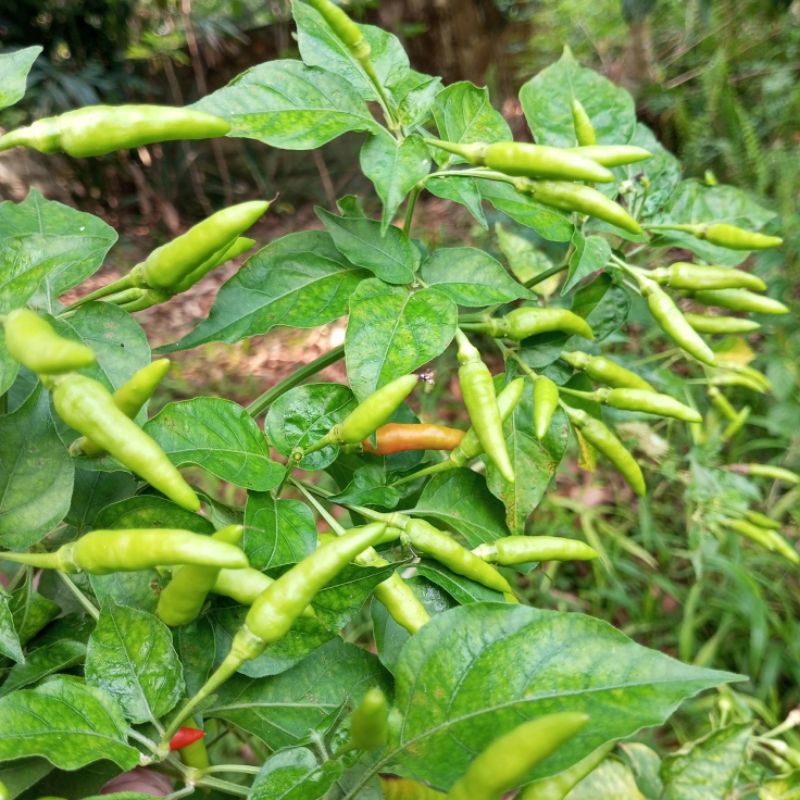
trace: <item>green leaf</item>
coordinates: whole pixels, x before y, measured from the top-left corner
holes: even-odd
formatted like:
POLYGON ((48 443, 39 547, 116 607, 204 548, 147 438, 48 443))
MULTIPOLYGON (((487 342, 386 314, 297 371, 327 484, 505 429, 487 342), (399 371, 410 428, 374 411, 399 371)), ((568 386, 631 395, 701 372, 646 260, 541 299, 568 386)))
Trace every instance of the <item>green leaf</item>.
POLYGON ((126 743, 127 725, 116 703, 106 692, 87 685, 77 678, 57 676, 35 689, 17 691, 0 699, 0 761, 11 760, 32 756, 41 756, 61 769, 76 770, 98 760, 111 760, 123 770, 130 770, 139 763, 139 751, 126 743))
POLYGON ((318 207, 314 210, 331 236, 336 247, 344 257, 357 266, 368 270, 385 282, 396 284, 409 284, 413 279, 413 274, 419 263, 419 256, 408 237, 402 230, 392 227, 384 232, 382 224, 377 221, 362 217, 339 217, 318 207))
POLYGON ((19 101, 25 95, 27 77, 34 62, 44 48, 40 46, 33 46, 0 55, 0 109, 8 107, 19 101))
MULTIPOLYGON (((650 159, 614 169, 615 173, 631 179, 640 174, 644 174, 650 183, 640 217, 648 219, 664 205, 681 179, 681 165, 677 158, 660 143, 650 128, 638 122, 633 137, 629 143, 647 149, 653 155, 650 159)), ((639 207, 645 190, 640 182, 633 180, 634 191, 627 198, 629 207, 639 207)))
POLYGON ((22 665, 25 661, 25 657, 17 634, 10 602, 12 598, 0 587, 0 655, 10 659, 22 665))
POLYGON ((517 191, 514 187, 504 182, 481 180, 478 184, 482 197, 499 211, 503 212, 520 224, 530 228, 548 241, 565 242, 571 239, 574 227, 568 216, 557 210, 534 201, 530 196, 517 191))
POLYGON ((385 464, 367 464, 354 471, 352 479, 341 492, 331 497, 331 501, 341 505, 366 505, 386 509, 395 507, 401 499, 401 493, 396 489, 386 485, 387 481, 385 464))
MULTIPOLYGON (((298 45, 302 59, 306 64, 323 68, 341 77, 364 99, 377 100, 378 96, 374 86, 348 48, 318 13, 306 3, 294 1, 292 3, 292 13, 297 25, 298 45)), ((377 27, 366 25, 358 25, 371 49, 370 57, 380 82, 384 87, 390 87, 407 79, 410 72, 408 58, 399 40, 393 35, 377 27)))
POLYGON ((521 399, 511 416, 504 424, 507 447, 515 473, 522 478, 510 484, 501 476, 492 462, 487 461, 487 484, 490 491, 506 506, 506 522, 513 535, 523 535, 527 519, 543 498, 557 470, 568 444, 570 427, 564 411, 557 411, 545 437, 541 441, 533 434, 533 384, 527 381, 521 399))
MULTIPOLYGON (((508 229, 500 223, 496 223, 494 227, 498 247, 508 262, 512 273, 520 282, 525 283, 541 273, 550 269, 555 265, 544 251, 538 247, 530 238, 508 229)), ((533 291, 548 297, 560 281, 560 275, 554 275, 533 287, 533 291)))
POLYGON ((607 264, 611 256, 611 249, 606 239, 599 236, 585 236, 581 230, 576 228, 572 238, 572 245, 574 249, 569 261, 569 268, 566 280, 561 290, 563 296, 583 279, 595 271, 602 270, 607 264))
POLYGON ((363 174, 371 180, 383 204, 381 231, 385 233, 402 202, 419 181, 429 173, 431 164, 427 147, 419 136, 414 135, 404 138, 401 143, 387 132, 383 130, 367 138, 360 152, 360 162, 363 174))
POLYGON ((516 299, 532 299, 532 293, 512 278, 501 263, 482 250, 469 247, 458 247, 454 248, 440 248, 432 252, 421 266, 421 275, 426 284, 435 287, 449 296, 453 301, 462 306, 481 307, 499 303, 506 303, 516 299))
POLYGON ((155 613, 161 588, 159 573, 154 568, 129 572, 112 573, 107 575, 90 575, 89 580, 92 590, 101 608, 110 603, 127 605, 152 614, 155 613))
POLYGON ((12 612, 13 622, 19 641, 23 646, 37 634, 62 611, 60 606, 34 589, 32 585, 33 579, 32 572, 22 585, 14 590, 9 606, 12 612))
POLYGON ((285 470, 283 466, 271 460, 269 456, 269 447, 260 429, 244 408, 232 401, 213 397, 198 397, 187 401, 170 403, 144 426, 145 431, 163 448, 176 466, 191 464, 197 465, 219 478, 238 486, 259 491, 268 491, 278 485, 283 478, 285 470))
POLYGON ((48 394, 39 386, 16 411, 0 418, 0 547, 21 550, 35 544, 64 518, 70 506, 75 468, 72 460, 61 443, 51 419, 48 394))
POLYGON ((748 724, 734 724, 718 730, 696 743, 686 752, 681 752, 667 758, 662 762, 661 777, 664 783, 663 800, 704 800, 710 797, 726 797, 733 790, 737 774, 746 760, 746 754, 753 727, 748 724))
POLYGON ((375 656, 336 637, 290 670, 272 678, 253 680, 237 675, 221 688, 214 702, 204 712, 206 716, 221 718, 257 737, 273 750, 289 747, 305 740, 309 730, 313 730, 328 716, 351 698, 360 697, 371 685, 386 689, 386 677, 375 656))
POLYGON ((456 469, 433 477, 427 483, 414 510, 414 514, 435 519, 461 533, 471 548, 509 535, 505 522, 503 506, 487 489, 483 477, 468 469, 456 469))
POLYGON ((425 289, 415 292, 399 287, 389 286, 377 279, 368 279, 361 283, 350 298, 350 313, 345 344, 347 371, 351 386, 357 398, 362 400, 383 385, 418 368, 443 352, 454 337, 457 324, 457 307, 449 297, 435 289, 425 289))
POLYGON ((503 595, 476 582, 455 573, 435 561, 423 560, 416 567, 417 573, 443 589, 460 605, 476 602, 503 602, 503 595))
POLYGON ((636 783, 634 776, 627 766, 618 761, 606 760, 581 781, 570 791, 564 800, 597 800, 601 798, 612 798, 616 800, 645 800, 636 783))
POLYGON ((201 688, 213 670, 216 647, 215 637, 213 625, 207 616, 201 616, 188 624, 181 626, 174 631, 175 646, 183 668, 183 674, 187 697, 191 697, 201 688))
POLYGON ((589 115, 600 143, 625 144, 631 140, 636 125, 635 104, 630 94, 593 70, 582 67, 574 57, 566 46, 561 58, 525 83, 518 94, 530 129, 537 143, 565 147, 575 146, 577 142, 572 119, 571 104, 573 98, 580 100, 589 115))
MULTIPOLYGON (((349 387, 336 384, 307 384, 288 391, 271 405, 266 418, 265 427, 270 442, 281 455, 288 457, 296 447, 305 448, 318 441, 336 424, 342 421, 357 405, 349 387)), ((340 448, 332 445, 305 456, 297 465, 306 470, 324 469, 336 460, 340 448)))
POLYGON ((609 740, 626 737, 643 727, 662 724, 683 700, 711 686, 741 679, 736 675, 684 665, 656 651, 639 646, 605 622, 576 613, 553 612, 510 604, 476 603, 456 608, 435 617, 405 645, 396 668, 395 704, 404 719, 392 732, 391 749, 385 753, 386 760, 397 761, 408 774, 446 788, 465 772, 471 760, 492 741, 525 721, 556 712, 574 711, 588 714, 590 721, 580 734, 543 761, 529 776, 530 780, 559 772, 572 765, 609 740), (436 696, 436 704, 424 699, 436 696))
MULTIPOLYGON (((739 226, 749 230, 758 230, 775 217, 775 213, 758 204, 750 193, 736 187, 726 185, 708 186, 694 178, 680 182, 662 211, 654 216, 651 221, 658 224, 722 222, 739 226)), ((659 231, 655 245, 686 248, 708 263, 736 266, 744 261, 750 254, 746 251, 737 251, 717 246, 680 231, 659 231)))
POLYGON ((248 795, 249 800, 316 800, 325 797, 342 773, 343 767, 341 761, 328 760, 320 764, 314 752, 306 747, 297 747, 280 751, 269 756, 255 779, 248 795))
POLYGON ((425 186, 428 192, 438 197, 449 200, 463 205, 484 229, 488 229, 488 223, 482 207, 483 198, 480 189, 481 181, 475 178, 446 176, 431 178, 426 181, 425 186))
POLYGON ((441 79, 409 69, 402 78, 390 87, 391 93, 397 104, 397 116, 401 125, 408 128, 426 121, 429 116, 436 97, 442 88, 441 79))
POLYGON ((146 528, 177 528, 205 534, 214 533, 214 526, 207 518, 186 510, 167 499, 156 495, 139 495, 108 505, 99 512, 95 521, 95 527, 105 529, 146 528))
POLYGON ((137 481, 133 475, 127 472, 111 472, 91 471, 78 468, 75 473, 74 489, 71 505, 65 519, 67 523, 73 526, 81 533, 92 529, 97 514, 111 503, 130 497, 136 491, 137 481))
POLYGON ((87 682, 105 690, 117 700, 129 720, 134 723, 155 722, 174 708, 182 694, 183 680, 181 664, 173 647, 171 630, 153 615, 130 607, 109 602, 102 608, 97 626, 88 641, 85 672, 87 682))
POLYGON ((313 606, 319 620, 329 628, 336 631, 341 630, 360 610, 377 585, 389 578, 395 570, 395 565, 390 564, 380 567, 365 567, 354 565, 348 565, 314 597, 313 606))
POLYGON ((380 129, 366 105, 348 81, 339 74, 308 66, 297 60, 274 60, 251 68, 238 76, 226 86, 201 99, 191 107, 225 118, 231 125, 229 136, 256 139, 272 146, 288 150, 312 150, 349 131, 374 131, 380 129))
POLYGON ((625 743, 620 746, 635 777, 637 786, 647 798, 661 798, 663 791, 663 784, 660 777, 661 759, 657 753, 649 747, 640 742, 625 743))
MULTIPOLYGON (((467 81, 452 84, 444 89, 437 95, 433 110, 433 114, 441 139, 459 143, 490 142, 511 140, 513 136, 506 120, 492 105, 487 87, 480 88, 467 81)), ((437 160, 443 163, 451 159, 450 155, 437 150, 437 160)))
POLYGON ((275 499, 268 493, 249 493, 245 510, 244 524, 246 529, 243 546, 251 566, 260 570, 296 563, 315 550, 317 541, 316 523, 311 509, 299 500, 275 499))
POLYGON ((331 322, 347 313, 347 300, 366 273, 352 265, 332 246, 330 236, 321 231, 308 231, 290 234, 269 244, 249 259, 243 268, 221 287, 209 316, 190 333, 175 344, 159 348, 159 352, 188 349, 213 340, 235 342, 252 335, 265 334, 278 325, 305 328, 312 328, 331 322))
POLYGON ((60 672, 82 663, 86 652, 86 645, 82 642, 66 639, 51 642, 46 646, 39 647, 29 654, 25 663, 18 663, 10 671, 5 681, 0 688, 0 695, 6 695, 14 691, 38 682, 43 678, 54 673, 60 672))
POLYGON ((36 758, 17 759, 12 764, 0 765, 0 780, 6 785, 10 798, 16 798, 28 789, 33 786, 55 768, 47 760, 36 758))

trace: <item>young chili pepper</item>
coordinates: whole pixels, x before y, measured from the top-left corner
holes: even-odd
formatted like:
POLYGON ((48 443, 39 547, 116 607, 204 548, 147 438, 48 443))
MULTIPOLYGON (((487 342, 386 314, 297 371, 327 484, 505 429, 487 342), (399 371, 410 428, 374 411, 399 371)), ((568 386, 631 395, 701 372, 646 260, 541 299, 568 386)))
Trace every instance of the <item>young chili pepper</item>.
POLYGON ((722 437, 723 441, 727 441, 733 437, 744 425, 748 419, 752 410, 750 406, 744 406, 735 419, 730 422, 723 432, 722 437))
POLYGON ((390 710, 388 701, 384 693, 377 687, 372 687, 365 695, 361 702, 352 713, 350 719, 350 736, 352 744, 356 749, 367 751, 381 750, 386 744, 388 740, 389 727, 388 723, 390 710))
POLYGON ((387 531, 386 523, 375 523, 359 528, 355 528, 313 552, 270 584, 251 606, 243 624, 234 636, 229 653, 199 691, 185 705, 167 729, 170 736, 193 710, 229 678, 245 663, 261 654, 268 645, 282 638, 320 590, 360 553, 373 545, 396 538, 399 532, 387 531))
POLYGON ((742 474, 760 477, 764 477, 797 485, 800 485, 800 475, 782 467, 768 464, 749 463, 727 464, 724 469, 742 474))
MULTIPOLYGON (((165 588, 161 591, 156 609, 156 615, 166 624, 173 627, 187 624, 197 618, 214 586, 221 568, 216 566, 194 565, 185 565, 173 571, 172 578, 165 588)), ((230 525, 214 533, 211 538, 216 541, 238 545, 244 532, 244 527, 240 525, 230 525)))
POLYGON ((483 332, 495 338, 505 337, 517 341, 545 332, 559 331, 589 339, 594 339, 594 334, 585 319, 566 309, 527 307, 518 308, 499 318, 491 318, 479 323, 465 323, 462 329, 483 332))
POLYGON ((715 386, 710 385, 707 392, 712 403, 723 416, 730 421, 737 420, 738 413, 728 400, 715 386))
POLYGON ((598 553, 585 543, 577 540, 548 536, 509 536, 482 544, 471 551, 482 560, 507 566, 534 561, 592 560, 598 557, 598 553))
POLYGON ((767 287, 765 283, 755 275, 740 270, 714 265, 700 265, 687 262, 674 262, 668 266, 654 269, 648 272, 648 276, 659 284, 673 288, 691 290, 720 289, 734 289, 741 288, 765 291, 767 287))
POLYGON ((709 365, 714 366, 716 362, 714 354, 705 342, 686 320, 681 311, 670 297, 658 284, 642 275, 637 273, 637 277, 642 295, 646 298, 653 317, 664 332, 682 349, 700 361, 709 365))
POLYGON ((565 405, 564 408, 573 426, 579 429, 584 438, 610 461, 617 468, 636 494, 643 496, 646 492, 646 485, 639 465, 611 430, 602 423, 582 410, 565 405))
POLYGON ((557 774, 540 779, 526 786, 518 797, 518 800, 564 800, 575 786, 593 771, 605 758, 615 745, 613 741, 601 746, 582 759, 571 767, 557 774))
POLYGON ((458 446, 465 434, 462 430, 434 424, 415 424, 389 423, 378 428, 375 432, 375 444, 368 437, 361 442, 361 447, 365 453, 380 455, 386 455, 413 450, 451 450, 458 446))
MULTIPOLYGON (((228 597, 243 605, 252 605, 261 593, 273 583, 274 579, 251 567, 237 569, 219 569, 214 584, 211 589, 211 593, 228 597)), ((309 606, 302 612, 302 616, 315 617, 314 609, 309 606)))
POLYGON ((654 387, 636 373, 629 370, 603 356, 592 356, 579 350, 570 352, 562 352, 560 358, 572 366, 585 372, 590 378, 615 388, 631 388, 654 392, 656 391, 654 387))
POLYGON ((711 316, 686 312, 684 316, 687 321, 698 333, 719 334, 731 334, 752 332, 759 329, 761 325, 754 321, 746 319, 728 316, 711 316))
MULTIPOLYGON (((450 454, 448 459, 424 468, 395 482, 396 485, 407 482, 427 475, 439 473, 466 466, 468 462, 481 455, 484 450, 475 430, 472 426, 465 434, 460 443, 450 454)), ((497 396, 497 405, 500 413, 501 421, 505 421, 511 414, 521 398, 524 390, 525 378, 517 378, 505 386, 497 396)))
POLYGON ((385 423, 416 386, 419 379, 416 374, 409 374, 396 379, 380 388, 363 401, 341 422, 333 426, 327 434, 311 446, 295 452, 293 456, 298 462, 306 455, 333 444, 357 444, 369 436, 385 423))
POLYGON ((613 173, 595 161, 564 149, 542 145, 517 142, 473 143, 456 143, 433 139, 426 139, 426 143, 459 156, 472 165, 489 167, 510 176, 519 176, 603 182, 613 182, 613 173))
POLYGON ((577 141, 580 146, 592 146, 597 144, 597 138, 595 129, 585 108, 578 98, 573 98, 571 102, 571 109, 573 124, 577 141))
POLYGON ((745 376, 759 385, 763 391, 771 391, 773 387, 772 383, 767 376, 760 371, 748 365, 730 359, 720 358, 717 363, 720 368, 726 370, 745 376))
POLYGON ((625 388, 623 389, 601 389, 591 393, 591 397, 600 402, 622 410, 640 411, 664 417, 670 417, 691 423, 702 423, 702 417, 699 412, 667 395, 654 392, 636 389, 625 388))
POLYGON ((156 567, 188 564, 233 569, 248 567, 247 557, 239 548, 231 544, 185 530, 165 529, 136 529, 96 530, 86 534, 75 541, 62 545, 57 551, 50 553, 27 553, 3 552, 1 559, 64 572, 84 572, 101 575, 117 572, 135 571, 156 567))
POLYGON ((499 800, 504 793, 520 785, 533 767, 579 733, 590 719, 586 714, 573 712, 563 712, 544 716, 523 723, 495 740, 473 760, 467 771, 451 788, 447 800, 499 800))
POLYGON ((25 308, 19 308, 9 312, 3 321, 6 347, 12 358, 37 374, 48 375, 66 373, 90 366, 95 363, 96 357, 93 351, 85 345, 59 336, 48 322, 32 311, 25 308))
POLYGON ((534 410, 533 414, 535 435, 540 440, 544 438, 550 426, 554 414, 558 406, 559 396, 559 390, 557 385, 547 377, 540 375, 534 380, 533 389, 534 410))
POLYGON ((800 554, 779 534, 772 528, 763 528, 746 520, 725 518, 720 520, 720 524, 729 529, 735 531, 759 544, 771 552, 777 552, 788 560, 795 564, 800 563, 800 554))
POLYGON ((570 152, 592 160, 606 167, 615 167, 638 162, 651 158, 652 154, 643 148, 631 145, 592 145, 569 148, 565 148, 570 152))
POLYGON ((517 178, 513 184, 519 192, 532 196, 535 201, 563 210, 579 212, 607 222, 636 235, 644 233, 641 226, 623 207, 592 187, 574 183, 551 181, 538 181, 525 178, 517 178))
POLYGON ((750 231, 731 225, 722 223, 704 224, 680 224, 648 225, 651 230, 674 230, 688 233, 700 239, 706 240, 713 244, 733 250, 758 250, 781 246, 784 240, 778 237, 750 231))
POLYGON ((336 35, 347 47, 359 61, 369 57, 371 50, 370 46, 364 38, 361 30, 357 24, 351 20, 343 10, 329 0, 308 0, 309 4, 320 14, 336 35))
POLYGON ((780 315, 789 313, 789 308, 779 301, 767 296, 760 295, 743 289, 721 289, 719 290, 705 290, 694 292, 692 298, 703 305, 720 307, 736 311, 773 315, 780 315))
POLYGON ((503 423, 497 403, 493 380, 489 369, 482 361, 478 350, 472 345, 464 334, 459 330, 456 334, 458 349, 457 356, 459 363, 459 382, 464 402, 474 429, 482 448, 493 462, 504 479, 510 483, 514 483, 514 471, 510 461, 503 430, 503 423))
MULTIPOLYGON (((131 378, 112 394, 113 403, 130 419, 134 419, 146 402, 150 399, 170 368, 171 362, 167 359, 160 359, 152 362, 136 372, 131 378)), ((96 457, 102 455, 105 451, 96 445, 86 437, 82 436, 75 440, 69 447, 70 454, 74 456, 83 455, 89 457, 96 457)))
POLYGON ((201 505, 199 499, 157 443, 119 409, 115 404, 112 396, 104 386, 95 380, 74 373, 53 379, 52 399, 56 412, 65 423, 79 432, 179 505, 191 511, 197 511, 201 505))
POLYGON ((182 727, 169 739, 169 749, 172 751, 180 750, 201 739, 205 736, 205 731, 196 728, 186 727, 182 727))
POLYGON ((779 530, 782 524, 777 520, 760 512, 748 508, 744 513, 747 520, 752 523, 764 528, 779 530))
POLYGON ((117 150, 133 148, 152 143, 179 140, 192 140, 221 137, 230 132, 230 125, 226 120, 189 108, 149 105, 96 105, 73 110, 55 117, 43 118, 26 127, 11 131, 0 137, 0 151, 17 146, 27 146, 44 153, 63 152, 75 157, 86 157, 104 155, 117 150))

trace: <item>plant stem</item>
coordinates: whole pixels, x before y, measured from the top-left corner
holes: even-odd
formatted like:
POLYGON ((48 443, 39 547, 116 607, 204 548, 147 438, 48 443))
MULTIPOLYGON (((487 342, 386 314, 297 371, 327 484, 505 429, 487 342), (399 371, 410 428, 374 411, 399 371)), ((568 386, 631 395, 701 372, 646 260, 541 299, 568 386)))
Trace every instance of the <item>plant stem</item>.
POLYGON ((561 265, 557 265, 543 272, 538 274, 522 284, 527 288, 530 288, 546 280, 551 277, 565 271, 570 264, 566 263, 561 265))
POLYGON ((225 793, 242 797, 248 797, 251 791, 247 788, 231 782, 211 777, 203 777, 196 782, 194 786, 213 788, 225 793))
POLYGON ((87 612, 92 617, 95 622, 99 621, 100 613, 98 610, 75 584, 67 574, 60 572, 56 572, 58 576, 87 612))
POLYGON ((419 196, 422 190, 422 184, 417 184, 413 189, 409 198, 406 208, 403 230, 409 236, 413 222, 413 218, 416 205, 419 196))
POLYGON ((255 399, 247 407, 247 412, 255 418, 268 409, 271 404, 283 394, 295 387, 311 376, 340 360, 344 355, 344 345, 340 345, 298 369, 255 399))
POLYGON ((204 775, 215 773, 230 773, 253 774, 257 774, 261 771, 261 767, 245 765, 230 764, 226 765, 213 765, 204 769, 203 771, 204 775))

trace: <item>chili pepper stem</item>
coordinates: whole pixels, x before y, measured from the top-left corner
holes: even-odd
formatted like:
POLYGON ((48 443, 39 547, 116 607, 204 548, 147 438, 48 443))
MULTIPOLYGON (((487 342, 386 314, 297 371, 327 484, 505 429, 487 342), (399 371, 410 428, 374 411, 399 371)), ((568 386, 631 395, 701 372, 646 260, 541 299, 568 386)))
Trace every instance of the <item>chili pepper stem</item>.
POLYGON ((27 565, 37 568, 50 569, 61 571, 65 571, 65 566, 61 555, 58 551, 50 553, 30 553, 0 552, 0 561, 4 560, 27 565))
POLYGON ((448 471, 456 467, 456 465, 446 459, 437 463, 421 469, 411 474, 398 479, 391 484, 391 486, 396 486, 407 483, 422 477, 448 471))
POLYGON ((128 276, 122 278, 96 290, 72 303, 63 310, 62 314, 76 309, 86 303, 94 300, 98 300, 126 289, 134 288, 128 276))

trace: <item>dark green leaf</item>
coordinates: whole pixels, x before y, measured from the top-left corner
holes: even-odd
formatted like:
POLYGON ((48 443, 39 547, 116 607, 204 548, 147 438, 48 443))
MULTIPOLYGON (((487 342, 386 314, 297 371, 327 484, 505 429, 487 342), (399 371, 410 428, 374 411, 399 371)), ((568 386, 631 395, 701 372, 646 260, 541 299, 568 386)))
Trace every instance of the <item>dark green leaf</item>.
POLYGON ((383 232, 381 223, 364 217, 339 217, 319 208, 315 208, 317 215, 326 227, 336 247, 344 257, 357 266, 368 270, 382 280, 394 284, 407 284, 413 280, 413 274, 419 262, 419 256, 408 237, 402 230, 393 227, 383 232))
POLYGON ((0 780, 6 785, 10 798, 15 798, 37 783, 46 775, 55 768, 46 760, 37 758, 27 758, 14 761, 11 765, 0 766, 0 780))
POLYGON ((636 742, 622 744, 621 748, 635 777, 636 784, 648 800, 661 798, 663 791, 663 784, 660 777, 661 759, 657 753, 646 745, 636 742))
POLYGON ((347 371, 351 386, 357 398, 363 399, 391 380, 413 371, 442 353, 454 337, 457 323, 457 308, 451 299, 437 289, 424 289, 415 293, 403 288, 389 286, 377 279, 369 279, 362 282, 350 299, 350 314, 345 343, 347 371))
POLYGON ((402 79, 390 86, 391 92, 397 103, 397 114, 399 122, 407 128, 424 122, 428 117, 436 97, 442 88, 441 79, 409 69, 402 79))
POLYGON ((252 567, 260 570, 296 563, 315 550, 317 539, 316 525, 312 511, 308 506, 298 500, 274 499, 270 493, 250 493, 246 505, 244 523, 246 529, 243 546, 252 567))
POLYGON ((565 242, 571 239, 574 227, 568 216, 557 210, 534 201, 530 196, 517 191, 514 187, 504 182, 481 180, 478 184, 482 197, 498 210, 506 214, 520 224, 530 228, 548 241, 565 242))
POLYGON ((78 679, 58 675, 34 690, 19 690, 0 699, 0 761, 36 756, 44 757, 60 769, 76 770, 95 761, 104 760, 112 761, 124 770, 132 769, 139 762, 139 751, 126 743, 127 724, 114 700, 104 691, 88 686, 78 679))
POLYGON ((386 471, 380 464, 368 464, 355 470, 352 481, 338 494, 331 497, 331 501, 341 505, 361 505, 378 507, 384 509, 395 508, 402 496, 397 489, 386 485, 386 471))
POLYGON ((313 605, 319 620, 332 630, 338 631, 346 625, 359 611, 376 586, 391 576, 395 569, 395 565, 388 565, 381 567, 365 567, 354 565, 348 565, 323 589, 314 598, 313 605))
POLYGON ((307 150, 314 149, 349 131, 375 131, 378 127, 367 107, 349 82, 338 74, 315 68, 294 60, 275 60, 252 67, 221 89, 201 99, 193 107, 227 119, 232 127, 229 136, 251 138, 279 148, 290 150, 307 150))
POLYGON ((165 498, 153 495, 139 495, 106 506, 98 514, 95 520, 95 527, 105 529, 144 528, 176 528, 188 530, 198 533, 212 534, 215 528, 207 518, 186 510, 165 498))
POLYGON ((562 295, 567 293, 584 278, 594 272, 603 269, 609 261, 611 254, 611 248, 607 241, 599 236, 585 236, 582 231, 576 228, 572 238, 573 252, 570 258, 568 275, 561 290, 562 295))
POLYGON ((181 664, 173 647, 171 631, 155 616, 137 609, 109 602, 102 609, 98 623, 88 642, 85 669, 87 682, 103 689, 115 698, 123 709, 127 718, 135 723, 154 722, 174 708, 182 694, 183 680, 181 664))
POLYGON ((24 663, 25 659, 16 629, 11 606, 11 597, 0 587, 0 656, 6 657, 20 664, 24 663))
POLYGON ((63 639, 38 648, 29 654, 25 663, 15 665, 0 688, 0 695, 6 695, 11 692, 38 682, 43 678, 54 673, 63 671, 83 662, 86 651, 86 645, 82 642, 67 639, 63 639))
POLYGON ((320 764, 312 750, 304 747, 297 747, 280 751, 271 755, 266 761, 256 777, 248 795, 251 800, 316 800, 325 797, 342 772, 343 767, 340 761, 330 760, 320 764))
POLYGON ((0 54, 0 109, 8 107, 19 101, 25 95, 27 77, 32 65, 43 49, 41 46, 32 46, 8 53, 0 54))
POLYGON ((75 467, 71 458, 61 443, 50 416, 49 395, 40 387, 12 414, 0 417, 0 546, 10 549, 24 549, 34 544, 63 519, 69 509, 73 488, 75 467))
POLYGON ((91 530, 100 511, 112 503, 129 497, 135 492, 137 480, 129 472, 117 472, 109 473, 97 471, 89 471, 78 468, 75 473, 74 487, 71 506, 65 521, 76 528, 79 533, 91 530))
POLYGON ((269 491, 282 481, 285 468, 269 458, 269 447, 259 427, 245 409, 232 401, 214 397, 198 397, 191 400, 170 403, 144 426, 145 431, 153 437, 177 466, 193 463, 219 478, 238 486, 259 491, 269 491))
POLYGON ((405 645, 396 668, 396 706, 403 715, 403 722, 393 730, 388 760, 397 758, 406 771, 439 787, 449 787, 467 768, 471 760, 493 740, 525 721, 556 712, 574 711, 588 714, 591 720, 581 733, 539 764, 528 779, 554 774, 572 765, 609 740, 623 738, 644 727, 661 724, 682 700, 714 685, 740 679, 732 674, 684 665, 660 653, 639 646, 605 622, 576 613, 553 612, 512 604, 472 603, 435 616, 405 645), (437 704, 423 699, 437 697, 437 704))
POLYGON ((483 198, 480 189, 481 181, 475 178, 446 176, 442 177, 430 178, 425 184, 426 189, 435 196, 455 202, 463 205, 484 229, 488 229, 488 223, 482 207, 483 198))
POLYGON ((13 622, 20 644, 25 645, 30 640, 60 613, 61 609, 59 605, 33 589, 32 578, 26 580, 21 586, 14 590, 9 607, 12 613, 13 622))
POLYGON ((202 687, 213 669, 216 647, 214 629, 210 621, 206 616, 202 616, 188 624, 178 627, 174 632, 175 644, 183 669, 183 674, 187 696, 191 697, 202 687))
POLYGON ((465 577, 452 572, 434 560, 423 560, 416 567, 418 574, 434 583, 445 591, 460 605, 476 602, 503 602, 503 596, 499 593, 465 577))

